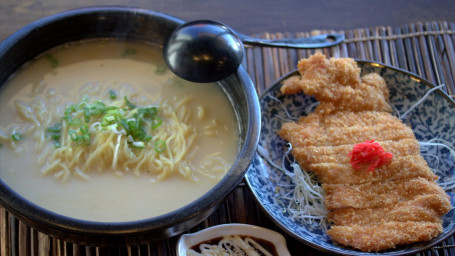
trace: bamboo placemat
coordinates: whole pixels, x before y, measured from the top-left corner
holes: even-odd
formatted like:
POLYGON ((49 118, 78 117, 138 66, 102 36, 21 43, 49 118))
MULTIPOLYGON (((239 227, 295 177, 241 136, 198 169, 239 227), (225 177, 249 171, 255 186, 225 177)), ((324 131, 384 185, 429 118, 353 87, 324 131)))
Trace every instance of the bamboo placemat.
MULTIPOLYGON (((267 33, 256 36, 271 39, 287 37, 304 37, 312 34, 329 33, 344 33, 347 39, 341 45, 329 48, 314 50, 303 50, 261 47, 246 47, 246 59, 244 64, 254 83, 259 94, 281 77, 295 68, 299 59, 307 57, 317 51, 324 53, 328 57, 348 57, 376 61, 410 71, 438 85, 445 84, 445 91, 450 95, 455 95, 455 23, 435 22, 416 23, 397 27, 385 27, 367 28, 345 31, 314 31, 307 33, 288 34, 284 33, 267 33)), ((178 236, 159 242, 136 246, 129 246, 121 245, 117 248, 109 248, 91 247, 69 243, 57 238, 50 237, 27 226, 13 216, 0 206, 0 255, 133 255, 175 255, 178 236)), ((234 190, 212 215, 200 224, 188 231, 190 233, 215 225, 227 223, 245 223, 262 226, 282 233, 286 238, 288 247, 292 255, 312 256, 317 255, 327 255, 307 246, 291 237, 274 225, 260 209, 245 183, 241 183, 234 190)), ((416 255, 455 255, 455 238, 453 236, 431 249, 416 255)))

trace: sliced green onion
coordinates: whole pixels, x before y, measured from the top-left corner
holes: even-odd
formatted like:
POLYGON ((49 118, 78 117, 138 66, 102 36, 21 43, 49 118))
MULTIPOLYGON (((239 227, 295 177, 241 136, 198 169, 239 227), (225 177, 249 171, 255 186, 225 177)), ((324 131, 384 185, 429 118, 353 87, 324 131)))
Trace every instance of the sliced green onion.
POLYGON ((98 101, 91 105, 90 108, 91 114, 92 116, 96 116, 102 114, 105 110, 106 106, 103 102, 99 101, 98 101))
POLYGON ((83 109, 84 113, 84 119, 86 123, 89 123, 90 121, 90 109, 88 107, 84 107, 83 109))
POLYGON ((85 144, 89 145, 90 143, 90 135, 88 134, 84 134, 83 136, 82 134, 85 144))
POLYGON ((130 133, 133 134, 135 133, 137 129, 136 124, 136 123, 135 119, 131 120, 128 120, 127 123, 130 130, 130 133))
POLYGON ((77 110, 82 110, 90 105, 88 103, 87 101, 82 101, 78 104, 77 105, 77 110))
POLYGON ((81 126, 80 129, 81 133, 86 134, 90 133, 89 132, 88 126, 89 125, 85 124, 81 126))
POLYGON ((122 56, 125 57, 127 56, 136 54, 136 49, 130 48, 128 49, 127 49, 123 52, 122 56))
POLYGON ((54 68, 58 67, 59 63, 58 59, 54 56, 50 54, 46 54, 45 56, 46 60, 48 60, 49 61, 52 68, 54 68))
POLYGON ((118 110, 120 113, 120 109, 118 107, 114 106, 108 106, 107 108, 106 106, 104 110, 107 111, 114 110, 118 110))
POLYGON ((143 129, 142 124, 142 119, 138 118, 134 119, 131 119, 127 121, 127 124, 129 128, 130 133, 129 133, 135 140, 139 140, 144 141, 147 135, 143 129))
POLYGON ((70 119, 68 120, 68 124, 72 126, 77 126, 82 124, 82 120, 78 118, 73 118, 75 119, 70 119))
POLYGON ((77 105, 73 104, 72 104, 65 109, 65 114, 69 114, 73 113, 77 111, 77 105))
POLYGON ((58 122, 53 125, 47 128, 46 133, 47 136, 51 136, 50 137, 53 141, 55 147, 57 148, 61 147, 60 139, 61 137, 61 124, 62 123, 58 122))
POLYGON ((114 116, 109 116, 105 115, 107 116, 103 116, 102 120, 101 125, 102 126, 104 127, 112 124, 115 123, 116 120, 114 116))
POLYGON ((80 125, 80 123, 83 122, 79 119, 76 119, 74 122, 72 118, 72 113, 78 112, 77 111, 77 105, 73 104, 69 106, 65 109, 65 110, 63 119, 67 121, 69 125, 80 125))
POLYGON ((87 103, 87 105, 90 99, 90 96, 86 94, 84 94, 82 100, 80 104, 83 103, 87 103))
POLYGON ((113 107, 108 107, 110 108, 106 108, 106 115, 104 116, 110 116, 114 118, 115 119, 120 119, 123 115, 117 107, 111 108, 113 107))
POLYGON ((76 140, 75 140, 78 145, 83 145, 85 141, 84 138, 85 137, 81 135, 77 135, 76 140))
POLYGON ((109 97, 111 100, 115 100, 117 98, 117 94, 116 91, 112 90, 109 90, 109 97))
MULTIPOLYGON (((90 98, 75 104, 70 105, 66 108, 62 119, 66 121, 69 126, 73 126, 68 131, 68 138, 79 145, 89 145, 91 138, 88 124, 92 122, 100 122, 103 130, 109 130, 115 132, 124 132, 128 139, 128 143, 131 147, 138 148, 144 148, 146 143, 152 140, 153 136, 147 133, 146 129, 154 130, 160 126, 163 122, 162 118, 158 116, 158 108, 154 106, 143 107, 141 108, 129 101, 127 96, 124 96, 125 103, 125 107, 120 108, 116 106, 108 106, 102 101, 98 100, 91 104, 89 102, 90 98)), ((57 123, 46 130, 46 136, 50 137, 58 148, 60 142, 62 125, 61 123, 57 123)), ((158 153, 163 152, 166 148, 166 143, 163 141, 157 141, 155 144, 155 149, 158 153)), ((117 98, 117 92, 114 90, 109 90, 109 96, 112 100, 117 98)))
POLYGON ((131 135, 131 130, 126 119, 121 119, 120 122, 123 127, 129 136, 130 133, 131 135))
POLYGON ((55 147, 56 148, 60 148, 61 146, 61 145, 60 141, 54 141, 53 143, 55 147))
POLYGON ((89 145, 90 143, 90 138, 89 134, 85 134, 79 135, 74 130, 69 130, 69 132, 71 140, 76 142, 79 145, 89 145), (71 134, 70 132, 71 131, 71 134))
POLYGON ((138 149, 142 149, 146 147, 145 146, 144 142, 140 141, 136 141, 132 143, 131 146, 138 149))
POLYGON ((127 98, 127 96, 124 96, 125 102, 127 106, 131 109, 137 108, 136 107, 136 105, 132 104, 127 98))
POLYGON ((163 140, 159 140, 155 142, 155 150, 157 153, 161 153, 165 151, 166 147, 166 142, 163 140))
POLYGON ((64 117, 63 118, 68 121, 70 118, 71 120, 71 114, 77 111, 77 106, 73 104, 73 105, 68 106, 65 110, 64 115, 64 117))
POLYGON ((13 132, 11 136, 14 141, 18 141, 22 139, 23 137, 22 133, 18 132, 13 132))
POLYGON ((61 131, 61 123, 57 122, 59 123, 56 123, 52 126, 48 127, 47 132, 52 133, 60 133, 61 131))
POLYGON ((77 137, 78 136, 76 131, 70 129, 69 131, 68 129, 68 135, 70 136, 71 140, 76 141, 77 137))
POLYGON ((138 115, 145 119, 151 119, 155 116, 157 115, 158 111, 159 110, 155 107, 144 107, 146 108, 142 108, 138 109, 138 115))
POLYGON ((154 130, 158 128, 163 122, 162 118, 158 116, 156 116, 152 119, 151 124, 151 128, 154 130))
POLYGON ((59 133, 50 133, 50 136, 52 140, 60 140, 61 136, 59 133))
POLYGON ((113 131, 117 131, 118 124, 116 123, 109 125, 106 127, 107 129, 113 131))
POLYGON ((155 69, 155 73, 158 74, 162 74, 166 72, 167 68, 165 65, 157 65, 155 69))

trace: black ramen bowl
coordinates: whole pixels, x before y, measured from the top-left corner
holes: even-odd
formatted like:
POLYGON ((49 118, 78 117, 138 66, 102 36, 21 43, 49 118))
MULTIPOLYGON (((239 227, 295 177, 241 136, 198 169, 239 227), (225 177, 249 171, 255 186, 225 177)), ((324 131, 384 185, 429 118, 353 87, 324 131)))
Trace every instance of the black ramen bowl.
MULTIPOLYGON (((240 67, 236 73, 225 79, 218 82, 227 95, 235 109, 235 113, 238 120, 238 130, 239 140, 237 157, 231 168, 218 184, 202 196, 189 204, 169 213, 159 216, 136 221, 120 222, 103 222, 89 221, 72 218, 52 212, 30 202, 21 196, 0 180, 0 204, 25 223, 38 230, 71 242, 92 245, 132 244, 157 240, 173 236, 185 231, 207 218, 242 179, 254 156, 260 132, 260 114, 258 100, 254 85, 244 68, 240 67)), ((91 7, 63 12, 37 21, 26 26, 9 37, 0 44, 0 87, 4 84, 12 74, 28 61, 56 46, 70 42, 88 39, 109 38, 137 41, 145 41, 159 46, 163 45, 173 30, 184 21, 167 15, 143 9, 124 7, 91 7)))

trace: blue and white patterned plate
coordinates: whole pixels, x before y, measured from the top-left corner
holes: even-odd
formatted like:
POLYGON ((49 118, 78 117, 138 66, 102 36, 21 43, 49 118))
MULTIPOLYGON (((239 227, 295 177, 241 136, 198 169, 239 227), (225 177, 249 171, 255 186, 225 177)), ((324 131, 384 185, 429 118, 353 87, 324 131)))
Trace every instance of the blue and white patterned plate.
MULTIPOLYGON (((306 244, 326 252, 350 255, 373 255, 377 253, 365 253, 335 244, 318 223, 309 224, 293 219, 283 207, 283 200, 276 192, 278 187, 281 191, 292 190, 294 185, 291 180, 279 170, 271 165, 261 154, 257 153, 253 162, 246 175, 247 182, 258 202, 271 219, 287 233, 306 244)), ((280 166, 283 156, 287 149, 287 142, 280 138, 276 133, 288 117, 288 113, 295 118, 311 113, 318 102, 313 98, 302 94, 288 95, 282 95, 279 90, 284 79, 297 74, 296 70, 280 79, 260 97, 262 123, 259 147, 266 151, 269 159, 280 166)), ((437 89, 433 91, 402 120, 411 126, 416 136, 419 141, 428 141, 435 138, 442 139, 453 148, 455 144, 455 102, 441 90, 437 89)), ((423 79, 406 71, 373 62, 357 61, 364 74, 374 72, 379 73, 385 80, 390 90, 390 101, 395 107, 397 114, 401 115, 416 104, 431 89, 435 86, 423 79)), ((444 181, 451 178, 455 173, 454 159, 450 155, 450 151, 443 146, 422 147, 422 153, 431 168, 441 170, 440 181, 444 181)), ((454 233, 455 229, 455 211, 453 208, 443 219, 443 233, 438 237, 428 242, 398 247, 394 250, 384 252, 380 255, 405 255, 425 250, 441 242, 454 233)), ((455 206, 455 188, 447 191, 451 198, 452 206, 455 206)))

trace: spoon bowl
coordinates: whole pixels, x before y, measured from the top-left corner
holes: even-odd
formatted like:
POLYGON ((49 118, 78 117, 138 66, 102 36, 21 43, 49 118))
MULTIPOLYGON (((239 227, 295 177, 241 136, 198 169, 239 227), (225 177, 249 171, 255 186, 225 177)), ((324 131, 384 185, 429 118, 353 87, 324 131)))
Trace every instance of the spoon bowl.
POLYGON ((171 70, 179 76, 187 80, 204 83, 217 81, 227 77, 236 71, 242 61, 244 53, 243 44, 233 31, 225 25, 212 21, 193 21, 178 27, 171 35, 164 47, 164 54, 166 62, 171 70))

